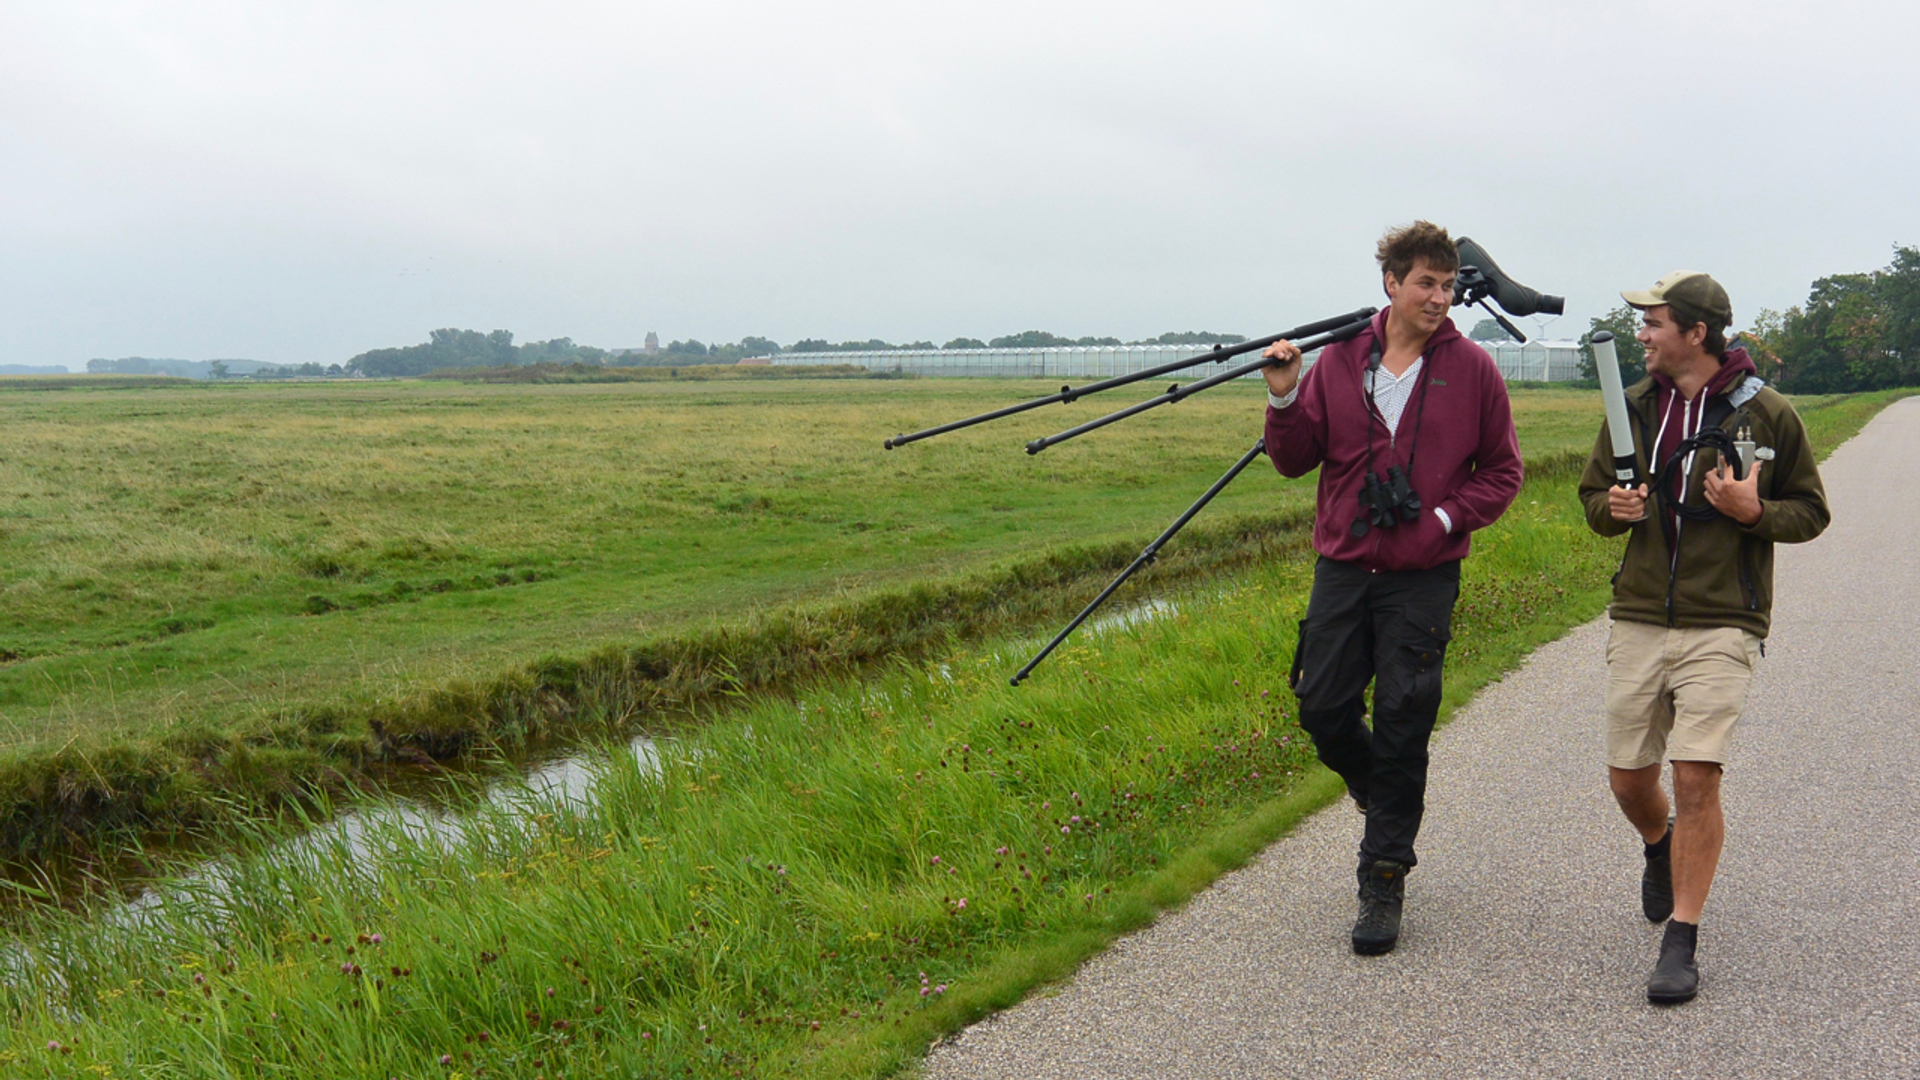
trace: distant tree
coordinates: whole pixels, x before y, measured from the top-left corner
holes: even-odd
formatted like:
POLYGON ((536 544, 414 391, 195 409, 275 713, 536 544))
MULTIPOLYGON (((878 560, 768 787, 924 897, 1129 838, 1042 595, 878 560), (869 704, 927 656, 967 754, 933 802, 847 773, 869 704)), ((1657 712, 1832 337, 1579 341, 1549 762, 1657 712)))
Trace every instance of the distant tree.
POLYGON ((988 347, 985 341, 978 339, 966 337, 958 337, 948 341, 941 347, 947 349, 982 349, 988 347))
POLYGON ((1920 248, 1899 247, 1890 266, 1872 273, 1835 275, 1814 281, 1805 308, 1792 308, 1781 316, 1778 330, 1770 344, 1781 388, 1795 393, 1838 393, 1920 385, 1920 248))
POLYGON ((832 351, 837 347, 822 339, 803 339, 788 347, 787 351, 796 353, 819 352, 832 351))
POLYGON ((338 363, 329 365, 326 369, 325 374, 330 377, 338 377, 345 374, 345 369, 338 363))
POLYGON ((1247 340, 1243 335, 1200 331, 1164 333, 1155 338, 1144 340, 1141 344, 1207 345, 1219 343, 1228 344, 1238 343, 1247 340))
POLYGON ((229 370, 228 366, 225 362, 218 360, 210 362, 209 369, 209 379, 223 379, 229 376, 229 370))
POLYGON ((773 355, 781 352, 781 347, 774 341, 764 337, 746 336, 741 339, 739 346, 742 353, 749 356, 773 355))
POLYGON ((1077 339, 1072 343, 1078 346, 1118 346, 1124 344, 1121 339, 1113 337, 1098 337, 1088 336, 1077 339))
POLYGON ((387 377, 419 375, 444 368, 509 366, 526 363, 575 360, 582 349, 566 337, 514 347, 512 332, 497 330, 485 334, 471 330, 443 328, 431 332, 426 344, 371 350, 353 357, 345 366, 345 372, 387 377))
POLYGON ((708 351, 707 346, 696 339, 689 339, 685 341, 677 340, 671 341, 665 348, 665 353, 683 356, 705 356, 708 351))
POLYGON ((1636 337, 1639 321, 1637 311, 1624 303, 1602 316, 1591 319, 1589 330, 1579 338, 1580 356, 1579 372, 1582 379, 1593 380, 1598 379, 1598 371, 1591 345, 1592 334, 1602 330, 1612 332, 1623 385, 1631 386, 1646 376, 1644 350, 1636 337))
POLYGON ((88 361, 86 370, 90 373, 137 374, 153 373, 152 361, 141 357, 129 357, 120 359, 95 358, 88 361))
POLYGON ((1783 366, 1782 349, 1785 343, 1788 313, 1762 307, 1756 314, 1752 326, 1738 334, 1736 343, 1747 350, 1762 378, 1771 383, 1779 383, 1783 366))
POLYGON ((1503 327, 1496 321, 1490 318, 1484 318, 1477 321, 1468 334, 1470 340, 1481 342, 1509 340, 1509 336, 1503 327))
POLYGON ((1029 330, 1016 334, 992 338, 989 344, 992 348, 1038 348, 1068 346, 1075 344, 1073 339, 1065 338, 1042 330, 1029 330))

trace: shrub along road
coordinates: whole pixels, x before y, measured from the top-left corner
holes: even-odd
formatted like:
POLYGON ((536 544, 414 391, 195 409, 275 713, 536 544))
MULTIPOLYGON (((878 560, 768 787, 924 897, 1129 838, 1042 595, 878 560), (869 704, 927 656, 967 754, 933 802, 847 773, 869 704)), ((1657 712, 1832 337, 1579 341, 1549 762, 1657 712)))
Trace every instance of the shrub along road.
POLYGON ((1725 787, 1729 841, 1701 929, 1702 994, 1675 1010, 1648 1006, 1643 987, 1661 933, 1638 914, 1639 845, 1607 794, 1599 740, 1605 618, 1549 646, 1462 711, 1437 739, 1421 867, 1409 877, 1407 926, 1396 953, 1355 958, 1346 944, 1354 903, 1350 866, 1360 821, 1345 804, 1329 808, 1190 904, 1088 964, 1057 996, 1039 997, 960 1034, 928 1058, 930 1077, 1357 1077, 1396 1076, 1719 1077, 1908 1076, 1920 1071, 1920 987, 1911 976, 1920 948, 1920 853, 1911 826, 1920 816, 1920 745, 1910 736, 1920 683, 1912 652, 1920 627, 1920 492, 1908 479, 1920 471, 1920 398, 1896 402, 1823 465, 1835 523, 1816 543, 1779 549, 1774 632, 1737 735, 1725 787))

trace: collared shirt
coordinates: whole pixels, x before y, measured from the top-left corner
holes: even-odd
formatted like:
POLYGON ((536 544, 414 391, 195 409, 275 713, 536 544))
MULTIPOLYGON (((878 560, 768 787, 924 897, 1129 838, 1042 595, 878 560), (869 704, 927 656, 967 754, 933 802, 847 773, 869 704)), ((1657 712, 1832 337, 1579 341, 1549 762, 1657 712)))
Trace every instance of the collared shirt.
POLYGON ((1383 366, 1376 368, 1366 376, 1375 404, 1384 420, 1391 438, 1396 436, 1399 423, 1418 383, 1418 377, 1424 366, 1424 356, 1413 362, 1402 375, 1395 377, 1383 366))
MULTIPOLYGON (((1419 357, 1398 378, 1381 366, 1365 377, 1374 392, 1374 401, 1389 430, 1390 437, 1396 437, 1398 425, 1418 383, 1418 376, 1424 367, 1424 357, 1419 357)), ((1297 384, 1284 398, 1269 393, 1269 402, 1274 408, 1285 409, 1293 404, 1300 392, 1297 384)))

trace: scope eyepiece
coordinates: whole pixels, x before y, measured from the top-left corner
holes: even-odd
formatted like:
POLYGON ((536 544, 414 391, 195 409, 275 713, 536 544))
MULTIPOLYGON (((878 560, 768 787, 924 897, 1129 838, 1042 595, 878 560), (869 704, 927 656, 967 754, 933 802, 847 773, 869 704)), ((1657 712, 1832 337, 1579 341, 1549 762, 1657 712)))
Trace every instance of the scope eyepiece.
POLYGON ((1563 315, 1565 302, 1563 297, 1543 293, 1518 283, 1504 273, 1479 244, 1463 236, 1456 239, 1456 246, 1462 268, 1473 267, 1478 271, 1478 278, 1470 281, 1462 292, 1463 297, 1468 289, 1477 289, 1484 295, 1491 295, 1495 302, 1510 315, 1518 317, 1542 313, 1552 315, 1563 315))

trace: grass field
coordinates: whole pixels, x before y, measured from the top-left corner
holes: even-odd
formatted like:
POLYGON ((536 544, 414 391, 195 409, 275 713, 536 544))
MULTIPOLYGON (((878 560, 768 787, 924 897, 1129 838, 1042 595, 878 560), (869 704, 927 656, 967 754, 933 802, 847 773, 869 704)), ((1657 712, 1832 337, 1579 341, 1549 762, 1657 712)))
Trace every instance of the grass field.
MULTIPOLYGON (((219 875, 175 883, 141 919, 42 909, 16 926, 0 1000, 8 1025, 0 1060, 14 1074, 56 1076, 868 1076, 909 1067, 933 1037, 1022 995, 1246 858, 1302 814, 1337 793, 1292 726, 1283 676, 1311 568, 1301 552, 1202 583, 1175 597, 1178 613, 1077 640, 1019 691, 1003 679, 1036 642, 1027 632, 955 646, 942 666, 812 681, 793 698, 754 697, 664 746, 657 775, 609 752, 594 799, 483 811, 444 840, 396 828, 375 835, 370 861, 323 843, 273 857, 239 853, 219 875)), ((1584 529, 1564 464, 1536 470, 1511 512, 1478 537, 1465 571, 1448 666, 1446 710, 1602 604, 1617 548, 1584 529)), ((1801 401, 1817 446, 1829 450, 1892 397, 1801 401)))
MULTIPOLYGON (((1036 642, 1023 633, 957 647, 942 666, 815 682, 797 699, 753 699, 662 747, 658 774, 610 751, 589 801, 528 795, 520 807, 483 809, 453 832, 375 828, 370 860, 328 843, 231 858, 220 875, 173 883, 140 919, 44 909, 17 926, 1 998, 0 1063, 21 1076, 411 1077, 876 1076, 909 1068, 933 1038, 1063 975, 1109 940, 1184 899, 1339 791, 1292 723, 1283 677, 1311 568, 1302 552, 1190 587, 1172 615, 1091 635, 1069 646, 1025 688, 1006 688, 1003 677, 1036 642)), ((1618 548, 1585 530, 1565 467, 1536 470, 1510 513, 1476 538, 1453 628, 1445 712, 1546 640, 1599 611, 1618 548)), ((1803 402, 1818 444, 1829 449, 1888 399, 1803 402)))
MULTIPOLYGON (((1021 635, 958 649, 941 669, 825 683, 795 701, 759 701, 667 746, 656 777, 613 755, 594 799, 483 813, 463 841, 448 846, 393 828, 370 864, 323 846, 292 860, 242 859, 220 887, 182 886, 160 918, 129 926, 52 913, 18 933, 51 960, 21 973, 0 1001, 15 1033, 0 1054, 53 1075, 140 1075, 154 1067, 253 1078, 296 1066, 306 1076, 874 1075, 907 1063, 941 1030, 1068 968, 1082 953, 1204 883, 1325 792, 1308 782, 1311 751, 1290 717, 1283 677, 1311 566, 1302 553, 1178 596, 1178 614, 1075 642, 1019 691, 1003 682, 1033 641, 1021 635)), ((1566 476, 1534 483, 1468 566, 1450 675, 1452 702, 1598 602, 1612 547, 1590 538, 1564 499, 1566 476)))
MULTIPOLYGON (((1021 443, 1145 395, 1126 391, 886 453, 881 438, 1051 389, 1032 382, 838 379, 694 381, 654 377, 632 384, 502 386, 433 382, 267 385, 178 384, 159 389, 94 388, 76 378, 60 393, 0 393, 8 446, 0 457, 0 802, 18 807, 6 846, 24 850, 100 817, 159 818, 166 805, 356 769, 368 743, 367 720, 452 688, 487 686, 543 657, 579 659, 609 646, 675 637, 799 603, 833 603, 1022 564, 1068 544, 1139 546, 1193 498, 1259 433, 1259 388, 1232 386, 1028 458, 1021 443)), ((1516 396, 1528 455, 1586 446, 1594 403, 1579 391, 1526 391, 1516 396)), ((1310 486, 1256 468, 1218 500, 1207 521, 1296 511, 1310 503, 1310 486)))

